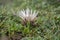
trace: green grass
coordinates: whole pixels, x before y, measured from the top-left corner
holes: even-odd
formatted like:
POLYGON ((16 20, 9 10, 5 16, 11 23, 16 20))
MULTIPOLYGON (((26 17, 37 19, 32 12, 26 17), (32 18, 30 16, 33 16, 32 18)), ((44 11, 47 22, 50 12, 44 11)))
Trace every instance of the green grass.
POLYGON ((50 0, 49 1, 39 0, 34 1, 36 0, 13 0, 12 3, 8 2, 6 3, 8 4, 3 3, 3 2, 2 0, 2 5, 0 7, 0 33, 1 37, 3 35, 9 34, 8 35, 12 37, 12 36, 17 35, 21 35, 22 37, 23 35, 22 40, 26 40, 24 39, 29 40, 60 40, 60 6, 59 2, 52 1, 54 2, 51 1, 49 4, 49 2, 50 0), (24 9, 28 8, 26 7, 33 9, 31 10, 35 10, 39 11, 38 16, 38 18, 36 22, 37 23, 39 24, 36 26, 32 26, 28 24, 29 25, 25 24, 28 26, 23 26, 21 23, 21 19, 17 16, 13 15, 13 12, 12 11, 13 9, 16 14, 17 12, 18 11, 24 9), (56 3, 56 4, 55 5, 55 3, 56 3), (56 7, 56 5, 57 5, 57 6, 56 7))

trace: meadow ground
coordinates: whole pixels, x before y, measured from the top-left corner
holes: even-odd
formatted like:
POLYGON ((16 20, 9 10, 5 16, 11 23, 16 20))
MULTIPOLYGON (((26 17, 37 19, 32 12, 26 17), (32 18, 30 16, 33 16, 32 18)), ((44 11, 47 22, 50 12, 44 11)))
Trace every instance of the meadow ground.
POLYGON ((60 40, 60 0, 5 0, 7 1, 3 0, 0 0, 0 39, 3 40, 60 40), (30 22, 28 22, 24 25, 23 26, 21 21, 23 20, 18 16, 16 16, 16 13, 19 13, 17 12, 24 9, 28 8, 29 8, 33 10, 37 10, 38 12, 38 16, 36 22, 35 20, 36 25, 32 25, 28 23, 30 22))

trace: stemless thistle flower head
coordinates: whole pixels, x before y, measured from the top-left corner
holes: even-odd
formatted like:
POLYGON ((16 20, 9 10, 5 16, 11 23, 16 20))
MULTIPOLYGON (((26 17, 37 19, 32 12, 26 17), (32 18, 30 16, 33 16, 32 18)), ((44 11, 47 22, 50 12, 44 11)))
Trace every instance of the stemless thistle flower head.
POLYGON ((35 9, 34 11, 29 9, 28 7, 25 11, 24 9, 20 11, 19 11, 18 15, 19 14, 18 16, 24 21, 35 21, 38 14, 38 11, 37 13, 35 9))

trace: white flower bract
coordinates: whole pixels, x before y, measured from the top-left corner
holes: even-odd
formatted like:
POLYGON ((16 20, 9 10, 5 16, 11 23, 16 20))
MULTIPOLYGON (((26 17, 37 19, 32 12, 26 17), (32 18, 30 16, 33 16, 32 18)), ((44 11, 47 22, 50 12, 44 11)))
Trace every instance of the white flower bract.
POLYGON ((28 21, 34 21, 38 14, 38 12, 36 12, 36 10, 33 11, 28 8, 25 10, 24 9, 18 12, 18 16, 25 21, 25 20, 28 21))

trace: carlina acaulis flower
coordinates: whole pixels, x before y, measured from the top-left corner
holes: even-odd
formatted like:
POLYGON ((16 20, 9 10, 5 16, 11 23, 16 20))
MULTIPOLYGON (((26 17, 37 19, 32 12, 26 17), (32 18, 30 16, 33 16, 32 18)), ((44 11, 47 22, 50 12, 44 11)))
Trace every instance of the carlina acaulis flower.
POLYGON ((29 22, 33 24, 37 18, 38 13, 35 9, 34 11, 31 9, 27 8, 25 11, 24 9, 18 12, 18 16, 22 19, 22 23, 26 25, 27 22, 29 22))

